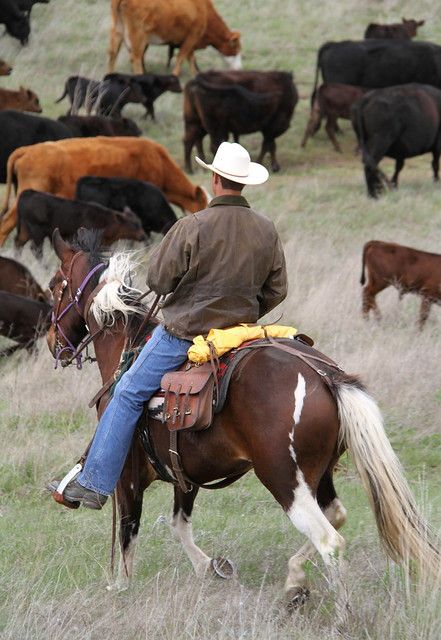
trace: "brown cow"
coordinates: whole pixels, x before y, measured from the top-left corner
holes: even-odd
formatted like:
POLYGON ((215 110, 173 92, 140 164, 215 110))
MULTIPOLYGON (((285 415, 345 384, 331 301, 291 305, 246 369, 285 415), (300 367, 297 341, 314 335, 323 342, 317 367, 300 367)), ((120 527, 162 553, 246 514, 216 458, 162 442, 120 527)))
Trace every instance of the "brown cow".
POLYGON ((0 256, 0 290, 20 295, 45 302, 51 297, 45 294, 28 269, 20 263, 10 258, 0 256))
POLYGON ((0 76, 5 76, 10 75, 10 74, 12 71, 12 67, 5 61, 1 59, 0 60, 0 76))
POLYGON ((111 0, 112 20, 108 64, 108 72, 114 72, 116 58, 125 36, 130 44, 130 55, 133 73, 139 74, 145 72, 143 57, 149 44, 171 43, 180 47, 173 74, 179 75, 184 58, 188 60, 194 75, 197 71, 194 58, 194 51, 211 45, 223 55, 232 68, 239 69, 241 65, 240 58, 240 32, 230 31, 214 7, 211 0, 141 0, 111 0))
POLYGON ((335 135, 338 130, 338 126, 337 122, 338 118, 351 120, 351 108, 355 101, 371 89, 338 83, 324 83, 313 93, 311 111, 310 115, 300 147, 304 148, 309 137, 312 137, 320 128, 322 119, 326 118, 326 122, 325 129, 336 151, 341 152, 341 148, 337 140, 335 135))
POLYGON ((397 23, 386 25, 373 23, 369 24, 365 32, 364 37, 366 39, 402 39, 407 40, 411 39, 417 35, 417 28, 425 24, 425 20, 417 21, 413 19, 408 20, 402 17, 402 23, 397 23))
POLYGON ((0 89, 0 110, 12 109, 22 111, 27 111, 41 113, 42 111, 38 96, 31 90, 20 87, 20 91, 16 91, 4 89, 0 89))
POLYGON ((364 245, 363 252, 361 283, 363 286, 363 304, 362 309, 364 317, 368 318, 371 308, 379 320, 381 316, 374 297, 381 291, 391 285, 395 286, 399 290, 400 298, 406 293, 416 293, 422 297, 419 321, 419 328, 422 329, 429 315, 431 303, 441 304, 441 255, 418 250, 397 244, 378 241, 370 241, 364 245), (368 281, 365 286, 365 269, 368 273, 368 281))
POLYGON ((17 223, 17 207, 16 200, 8 210, 12 184, 14 177, 17 183, 17 197, 24 189, 35 189, 70 199, 74 198, 77 179, 86 175, 98 175, 104 177, 118 177, 134 178, 151 182, 163 191, 166 198, 184 210, 192 212, 205 208, 208 199, 202 188, 191 183, 163 146, 151 140, 132 137, 118 137, 110 138, 101 136, 93 138, 76 138, 42 143, 16 149, 9 157, 7 167, 7 188, 3 212, 7 211, 0 223, 0 247, 4 244, 7 237, 17 223))

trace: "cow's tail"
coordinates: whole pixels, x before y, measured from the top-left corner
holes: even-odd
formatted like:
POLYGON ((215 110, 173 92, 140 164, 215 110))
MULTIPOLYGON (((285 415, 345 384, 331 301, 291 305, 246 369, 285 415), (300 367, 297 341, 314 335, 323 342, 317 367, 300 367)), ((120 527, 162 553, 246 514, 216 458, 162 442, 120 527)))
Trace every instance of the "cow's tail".
POLYGON ((15 167, 15 163, 21 156, 25 154, 26 147, 21 147, 17 149, 9 156, 7 164, 7 171, 6 192, 2 210, 0 213, 1 218, 9 208, 9 203, 13 181, 15 167))
POLYGON ((318 52, 317 57, 315 72, 315 76, 313 90, 311 96, 311 110, 316 96, 317 88, 319 80, 319 76, 321 69, 321 58, 324 48, 328 45, 324 44, 326 45, 321 46, 318 52))
POLYGON ((375 198, 383 189, 383 180, 387 183, 389 182, 383 172, 379 169, 374 159, 367 148, 365 134, 363 115, 363 106, 365 102, 363 98, 357 105, 355 109, 356 131, 359 145, 361 152, 368 192, 368 195, 375 198))
POLYGON ((382 543, 389 556, 396 562, 417 560, 423 572, 441 578, 441 558, 439 546, 423 517, 419 513, 403 473, 401 465, 391 446, 384 429, 382 417, 377 405, 366 391, 350 382, 344 380, 337 383, 337 400, 340 423, 340 445, 348 449, 369 499, 376 521, 382 543))
POLYGON ((360 283, 362 285, 364 285, 366 281, 365 274, 366 254, 368 248, 371 243, 369 242, 365 244, 363 248, 362 261, 362 270, 361 274, 360 283))
POLYGON ((59 97, 56 101, 55 99, 55 103, 59 103, 60 102, 68 95, 68 92, 67 81, 64 88, 64 91, 60 98, 59 97))

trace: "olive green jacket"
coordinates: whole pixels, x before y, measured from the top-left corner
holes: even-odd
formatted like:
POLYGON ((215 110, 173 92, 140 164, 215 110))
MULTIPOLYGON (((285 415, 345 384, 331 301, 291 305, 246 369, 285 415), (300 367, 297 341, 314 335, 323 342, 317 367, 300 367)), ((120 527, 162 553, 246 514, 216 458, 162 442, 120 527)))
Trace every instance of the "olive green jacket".
POLYGON ((162 306, 165 327, 173 334, 181 338, 192 340, 198 334, 206 335, 211 328, 223 328, 245 322, 254 323, 283 300, 287 293, 287 277, 283 248, 273 223, 264 216, 254 212, 243 196, 223 196, 213 199, 208 208, 178 220, 153 253, 150 260, 147 281, 148 286, 158 294, 169 294, 162 306))

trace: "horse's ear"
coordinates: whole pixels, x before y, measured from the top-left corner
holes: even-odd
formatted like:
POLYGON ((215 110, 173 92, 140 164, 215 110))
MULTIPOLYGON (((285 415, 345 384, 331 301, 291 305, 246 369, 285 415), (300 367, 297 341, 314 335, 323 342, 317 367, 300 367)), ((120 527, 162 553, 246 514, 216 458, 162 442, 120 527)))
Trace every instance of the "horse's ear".
POLYGON ((60 233, 58 227, 53 231, 52 238, 52 243, 56 254, 62 261, 65 256, 67 252, 71 252, 69 245, 64 241, 60 233))

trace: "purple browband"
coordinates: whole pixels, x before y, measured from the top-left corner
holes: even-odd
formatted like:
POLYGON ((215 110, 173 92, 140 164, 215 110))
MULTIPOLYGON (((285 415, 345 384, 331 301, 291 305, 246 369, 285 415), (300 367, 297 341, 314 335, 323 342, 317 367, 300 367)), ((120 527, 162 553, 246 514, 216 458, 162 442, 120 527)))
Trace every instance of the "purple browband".
MULTIPOLYGON (((52 318, 51 318, 55 331, 60 333, 67 345, 61 348, 56 346, 55 361, 54 369, 56 369, 60 360, 60 356, 67 350, 72 352, 72 357, 76 359, 76 363, 77 369, 82 369, 82 354, 74 355, 77 353, 80 346, 76 347, 73 345, 64 333, 59 323, 59 322, 74 305, 79 315, 81 315, 81 311, 79 307, 79 302, 85 288, 94 274, 100 269, 107 268, 107 265, 103 263, 99 263, 88 273, 78 288, 73 299, 60 314, 57 318, 52 310, 52 318)), ((66 286, 68 283, 67 278, 65 278, 66 286)))

